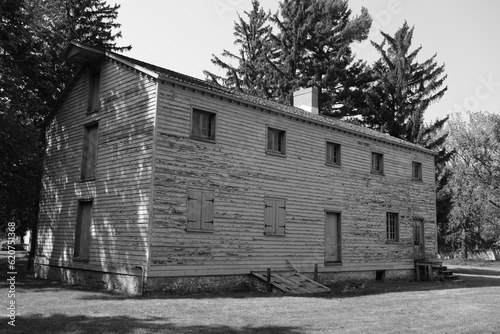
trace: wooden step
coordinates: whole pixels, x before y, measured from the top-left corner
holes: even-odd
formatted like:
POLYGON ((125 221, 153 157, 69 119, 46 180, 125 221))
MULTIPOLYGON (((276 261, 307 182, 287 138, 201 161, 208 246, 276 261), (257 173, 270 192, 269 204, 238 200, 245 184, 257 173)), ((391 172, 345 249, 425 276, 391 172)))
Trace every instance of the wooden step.
MULTIPOLYGON (((285 293, 294 294, 323 293, 332 291, 329 288, 319 283, 314 281, 307 277, 296 272, 272 272, 271 275, 270 283, 272 286, 285 293)), ((268 279, 267 277, 267 273, 257 272, 251 272, 252 275, 267 283, 268 279)))

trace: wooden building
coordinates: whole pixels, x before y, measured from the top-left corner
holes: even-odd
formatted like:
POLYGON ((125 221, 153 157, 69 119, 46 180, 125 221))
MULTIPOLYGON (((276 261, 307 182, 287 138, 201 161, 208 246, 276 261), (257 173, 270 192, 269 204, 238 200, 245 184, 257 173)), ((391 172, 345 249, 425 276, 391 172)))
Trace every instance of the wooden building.
POLYGON ((38 277, 58 277, 64 281, 98 280, 129 293, 151 290, 188 290, 248 284, 250 271, 287 270, 289 261, 301 272, 310 274, 317 263, 320 280, 325 282, 343 279, 408 278, 414 274, 414 259, 437 257, 435 191, 435 152, 376 131, 318 115, 316 89, 304 89, 296 94, 295 107, 283 105, 216 86, 204 81, 113 53, 71 42, 64 54, 65 59, 83 66, 52 115, 46 131, 47 146, 45 154, 35 266, 38 277))

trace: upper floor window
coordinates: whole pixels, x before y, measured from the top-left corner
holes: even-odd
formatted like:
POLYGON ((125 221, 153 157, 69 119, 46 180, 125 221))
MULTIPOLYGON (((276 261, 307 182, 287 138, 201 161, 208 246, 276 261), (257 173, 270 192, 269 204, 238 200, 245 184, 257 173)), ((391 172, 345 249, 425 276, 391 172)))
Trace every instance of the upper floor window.
POLYGON ((415 180, 422 180, 422 163, 418 162, 412 162, 412 178, 415 180))
POLYGON ((267 152, 271 153, 275 153, 283 155, 287 154, 286 153, 286 131, 268 127, 267 138, 267 152))
POLYGON ((383 154, 374 152, 372 152, 371 161, 371 172, 374 173, 383 174, 384 172, 384 167, 383 154))
POLYGON ((198 139, 211 140, 215 140, 215 136, 216 114, 214 113, 198 109, 193 109, 192 117, 191 136, 198 139))
POLYGON ((81 179, 82 181, 95 179, 97 159, 98 145, 98 123, 92 123, 84 127, 84 134, 82 154, 81 169, 81 179))
POLYGON ((100 71, 97 71, 90 74, 89 83, 89 93, 88 112, 93 113, 91 112, 96 112, 100 110, 100 81, 101 75, 100 71))
POLYGON ((341 145, 336 143, 330 142, 326 142, 326 164, 329 165, 340 166, 341 164, 341 145))

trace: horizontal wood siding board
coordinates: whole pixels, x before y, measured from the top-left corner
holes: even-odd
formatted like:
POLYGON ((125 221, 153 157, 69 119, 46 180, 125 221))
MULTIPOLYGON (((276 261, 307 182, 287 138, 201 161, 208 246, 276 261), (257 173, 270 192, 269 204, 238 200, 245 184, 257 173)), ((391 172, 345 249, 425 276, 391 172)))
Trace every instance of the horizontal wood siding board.
POLYGON ((437 252, 435 237, 434 156, 310 123, 294 118, 256 109, 160 83, 157 144, 155 164, 153 208, 154 214, 151 244, 151 275, 172 275, 166 271, 183 273, 224 272, 242 265, 250 270, 260 270, 270 267, 284 267, 286 259, 310 265, 317 263, 322 266, 324 259, 324 210, 341 211, 342 231, 342 268, 360 268, 389 259, 397 265, 407 267, 412 260, 412 216, 422 216, 425 221, 427 238, 433 238, 426 243, 428 254, 437 252), (189 188, 214 190, 215 196, 213 233, 198 233, 186 231, 186 195, 189 188), (217 113, 216 144, 190 139, 191 110, 193 106, 217 113), (266 197, 286 199, 286 235, 282 237, 264 235, 264 201, 266 197), (286 158, 265 154, 267 126, 286 130, 286 158), (388 210, 400 213, 400 244, 387 244, 386 238, 385 215, 388 210), (325 165, 325 140, 341 144, 341 168, 325 165), (375 175, 370 172, 372 150, 384 154, 384 176, 375 175), (417 182, 411 179, 411 161, 422 162, 423 181, 417 182))
POLYGON ((51 263, 72 263, 75 227, 78 201, 84 199, 92 199, 93 205, 90 242, 89 266, 99 266, 104 263, 130 267, 145 264, 150 212, 149 205, 152 164, 153 137, 156 102, 156 83, 147 78, 114 63, 106 62, 101 69, 100 111, 88 115, 88 73, 83 74, 60 106, 46 131, 47 145, 44 164, 39 222, 38 258, 48 258, 51 263), (99 130, 97 163, 95 180, 80 183, 80 167, 84 125, 98 122, 99 130))

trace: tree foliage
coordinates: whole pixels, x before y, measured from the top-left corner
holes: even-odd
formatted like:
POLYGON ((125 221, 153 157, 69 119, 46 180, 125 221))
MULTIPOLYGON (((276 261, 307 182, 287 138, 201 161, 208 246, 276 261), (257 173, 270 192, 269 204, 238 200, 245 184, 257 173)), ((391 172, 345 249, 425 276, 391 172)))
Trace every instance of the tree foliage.
POLYGON ((458 113, 450 121, 447 128, 449 135, 447 146, 454 149, 456 153, 447 165, 451 175, 447 188, 452 200, 452 206, 450 212, 450 223, 445 234, 448 243, 457 247, 461 247, 466 255, 469 249, 480 248, 500 247, 500 129, 500 116, 483 112, 473 113, 468 112, 468 121, 463 120, 458 113))
POLYGON ((208 71, 204 71, 205 75, 215 82, 218 82, 227 87, 256 96, 272 98, 272 90, 270 87, 270 70, 268 60, 271 50, 270 38, 271 28, 269 21, 270 17, 270 13, 265 13, 257 0, 252 0, 252 10, 249 12, 244 12, 248 21, 239 16, 239 21, 235 22, 234 29, 235 40, 234 44, 239 46, 239 50, 237 55, 225 49, 222 51, 222 57, 232 60, 237 61, 237 66, 233 66, 230 62, 221 60, 218 56, 212 55, 212 63, 225 71, 225 77, 213 73, 208 71))
POLYGON ((60 56, 69 41, 73 40, 110 50, 121 50, 125 49, 116 46, 115 39, 120 37, 120 33, 112 32, 121 26, 113 21, 117 18, 118 5, 111 6, 100 0, 58 0, 54 1, 42 0, 35 1, 25 0, 5 0, 0 3, 1 20, 0 26, 0 128, 2 139, 0 146, 0 153, 3 158, 0 164, 0 228, 12 221, 17 222, 19 234, 33 225, 36 221, 42 162, 44 121, 71 77, 75 74, 76 68, 62 62, 60 56))
MULTIPOLYGON (((379 53, 380 58, 373 66, 374 83, 369 91, 367 96, 369 108, 364 110, 361 116, 363 123, 373 128, 386 132, 395 137, 401 138, 413 143, 426 144, 432 133, 443 125, 444 121, 437 121, 434 125, 425 127, 423 121, 425 112, 431 103, 438 101, 446 93, 447 87, 442 85, 447 77, 444 73, 444 65, 438 66, 436 62, 436 55, 422 62, 417 59, 422 47, 411 50, 414 27, 410 28, 406 22, 393 36, 381 31, 384 40, 379 44, 372 41, 372 44, 379 53)), ((355 109, 342 116, 349 116, 356 115, 355 109)))
POLYGON ((211 79, 220 84, 251 93, 263 91, 265 96, 287 104, 292 104, 294 91, 302 87, 316 86, 320 92, 320 103, 323 113, 330 113, 339 109, 356 108, 363 103, 363 90, 368 87, 370 79, 364 62, 355 60, 350 47, 351 42, 366 40, 372 20, 364 8, 360 16, 352 17, 346 0, 308 0, 304 1, 292 0, 281 1, 278 12, 273 15, 265 14, 257 1, 253 1, 253 9, 251 13, 247 13, 248 23, 241 19, 235 26, 236 45, 240 46, 239 57, 225 50, 222 55, 229 60, 237 59, 239 64, 232 66, 213 55, 212 61, 215 65, 228 72, 224 78, 205 72, 211 79), (252 80, 245 80, 250 72, 252 80), (247 45, 254 45, 259 48, 252 49, 247 45), (246 84, 238 86, 238 81, 246 84), (254 29, 243 28, 254 27, 254 29))

